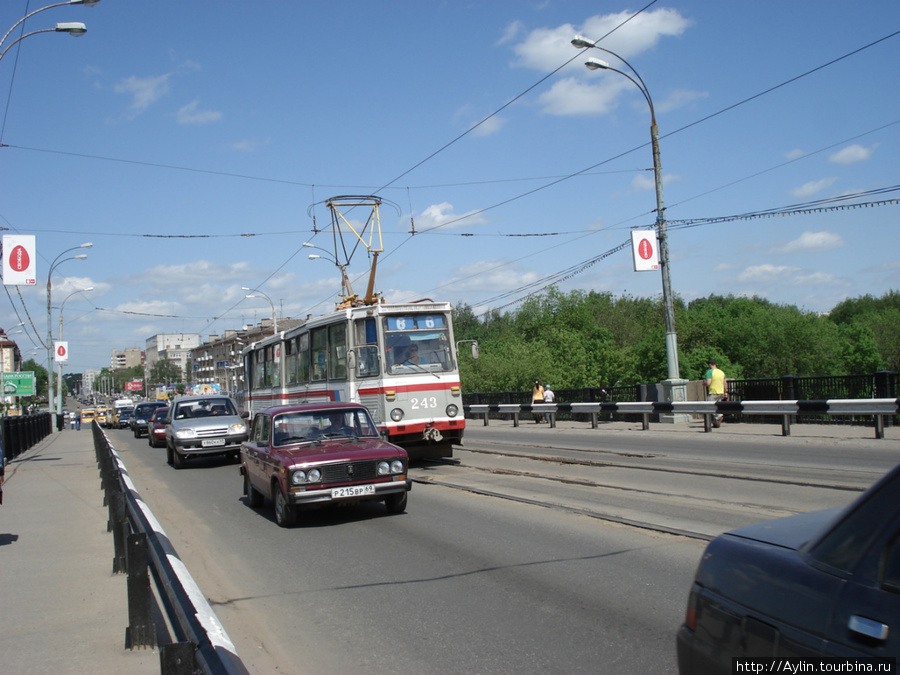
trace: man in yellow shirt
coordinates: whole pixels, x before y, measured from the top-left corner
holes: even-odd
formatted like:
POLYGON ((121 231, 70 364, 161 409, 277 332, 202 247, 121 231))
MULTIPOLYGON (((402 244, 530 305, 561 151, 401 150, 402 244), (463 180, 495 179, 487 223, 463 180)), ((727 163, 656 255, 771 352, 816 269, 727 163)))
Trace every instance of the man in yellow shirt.
MULTIPOLYGON (((725 394, 725 374, 722 370, 718 368, 715 360, 710 359, 707 364, 709 367, 705 374, 705 384, 707 388, 707 401, 719 401, 723 399, 725 394)), ((713 420, 714 427, 719 427, 724 416, 718 414, 713 420)))

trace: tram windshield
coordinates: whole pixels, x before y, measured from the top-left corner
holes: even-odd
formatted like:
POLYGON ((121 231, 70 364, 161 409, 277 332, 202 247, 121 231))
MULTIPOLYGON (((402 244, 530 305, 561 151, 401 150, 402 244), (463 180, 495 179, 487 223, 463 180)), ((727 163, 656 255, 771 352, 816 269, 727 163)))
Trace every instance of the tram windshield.
POLYGON ((384 318, 384 337, 386 370, 390 374, 408 374, 420 372, 443 372, 453 370, 452 353, 447 318, 442 314, 423 314, 419 315, 389 316, 384 318))

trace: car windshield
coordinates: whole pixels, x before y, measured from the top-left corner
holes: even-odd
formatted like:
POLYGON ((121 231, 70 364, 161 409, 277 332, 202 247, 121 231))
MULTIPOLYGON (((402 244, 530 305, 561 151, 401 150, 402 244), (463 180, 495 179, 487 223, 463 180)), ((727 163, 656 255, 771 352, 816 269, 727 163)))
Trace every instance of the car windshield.
POLYGON ((178 404, 174 417, 175 420, 186 419, 202 418, 213 416, 235 416, 237 413, 232 402, 228 399, 210 399, 202 398, 200 399, 183 402, 178 404))
POLYGON ((358 409, 346 410, 288 412, 276 415, 273 421, 273 445, 278 446, 307 441, 313 441, 333 438, 378 437, 378 432, 367 411, 358 409))

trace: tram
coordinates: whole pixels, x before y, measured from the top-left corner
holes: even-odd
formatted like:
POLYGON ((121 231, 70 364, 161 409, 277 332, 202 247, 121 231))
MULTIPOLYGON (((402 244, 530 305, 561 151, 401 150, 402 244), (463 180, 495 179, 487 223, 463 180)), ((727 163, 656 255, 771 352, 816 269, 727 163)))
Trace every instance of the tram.
POLYGON ((253 414, 265 407, 331 401, 349 401, 366 405, 384 436, 391 442, 404 446, 413 457, 451 457, 453 444, 461 442, 465 425, 459 374, 454 344, 450 303, 422 302, 406 304, 383 304, 347 308, 308 321, 302 325, 249 345, 243 352, 246 407, 253 414))
MULTIPOLYGON (((425 300, 407 303, 386 303, 374 291, 374 276, 379 248, 368 246, 374 255, 368 289, 363 299, 353 294, 344 264, 337 261, 341 247, 336 244, 334 261, 342 273, 342 294, 334 312, 310 320, 247 346, 242 353, 244 373, 244 408, 253 415, 264 407, 333 401, 347 401, 366 405, 385 439, 404 447, 412 458, 452 457, 452 446, 462 441, 465 422, 450 303, 425 300)), ((377 219, 378 197, 334 197, 326 203, 336 214, 339 205, 370 205, 377 219)), ((334 231, 339 234, 339 224, 335 218, 334 231)))

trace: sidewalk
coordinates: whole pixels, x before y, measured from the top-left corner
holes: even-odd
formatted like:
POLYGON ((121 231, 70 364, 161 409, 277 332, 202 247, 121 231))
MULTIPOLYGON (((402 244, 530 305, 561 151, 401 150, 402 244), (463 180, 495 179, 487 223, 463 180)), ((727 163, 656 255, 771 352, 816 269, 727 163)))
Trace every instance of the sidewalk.
POLYGON ((7 465, 0 516, 0 672, 16 674, 74 673, 81 674, 160 673, 159 650, 124 648, 128 622, 127 577, 112 574, 114 549, 112 533, 107 532, 108 509, 104 505, 90 424, 79 430, 56 431, 7 465))

